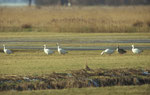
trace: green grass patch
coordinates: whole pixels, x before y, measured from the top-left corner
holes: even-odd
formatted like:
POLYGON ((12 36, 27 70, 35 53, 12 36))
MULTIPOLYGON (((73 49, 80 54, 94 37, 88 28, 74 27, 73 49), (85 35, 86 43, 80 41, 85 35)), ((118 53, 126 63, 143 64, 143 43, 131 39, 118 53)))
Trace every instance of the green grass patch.
POLYGON ((69 53, 65 55, 59 55, 56 50, 55 54, 51 55, 46 55, 42 50, 38 51, 36 50, 32 50, 34 51, 16 52, 12 53, 14 54, 9 55, 3 54, 5 53, 0 53, 0 74, 5 74, 12 75, 10 74, 23 75, 37 75, 48 74, 54 72, 67 72, 67 70, 72 70, 81 69, 87 64, 92 68, 96 69, 97 68, 105 68, 109 69, 118 68, 150 68, 150 63, 149 65, 150 59, 150 51, 148 50, 146 50, 142 53, 138 55, 132 54, 131 50, 127 52, 127 54, 122 55, 115 53, 110 56, 108 55, 100 56, 101 51, 69 51, 69 53))
MULTIPOLYGON (((64 55, 59 55, 55 49, 55 54, 46 56, 42 49, 43 44, 47 44, 49 48, 50 47, 55 47, 56 49, 56 42, 5 42, 1 42, 1 44, 7 44, 6 45, 6 47, 19 46, 23 47, 26 46, 26 47, 31 46, 36 46, 41 47, 41 50, 32 50, 26 49, 28 50, 18 49, 12 49, 13 53, 14 54, 8 55, 4 54, 1 48, 0 53, 0 74, 15 74, 19 75, 20 74, 27 75, 48 74, 52 72, 65 72, 68 70, 80 69, 84 67, 87 62, 90 67, 94 68, 105 68, 109 69, 116 68, 149 68, 150 66, 149 64, 150 60, 150 51, 148 50, 144 50, 144 52, 138 55, 136 55, 132 54, 131 50, 128 50, 127 54, 121 55, 115 53, 110 56, 106 55, 102 56, 100 55, 101 51, 102 50, 92 51, 69 51, 69 53, 63 56, 64 55)), ((0 33, 0 39, 6 41, 11 41, 15 40, 19 41, 30 40, 28 41, 47 40, 55 40, 62 41, 64 42, 60 43, 62 47, 97 47, 101 48, 101 46, 116 46, 119 44, 121 48, 121 46, 132 46, 130 45, 134 43, 79 43, 77 42, 104 40, 118 40, 139 39, 148 39, 150 38, 150 34, 148 33, 111 33, 113 34, 107 33, 93 33, 95 34, 89 33, 54 33, 42 32, 44 33, 38 32, 28 32, 30 33, 22 32, 16 32, 12 34, 12 32, 8 32, 6 33, 0 33), (66 43, 67 39, 71 43, 66 43)), ((148 43, 135 43, 135 46, 150 46, 150 44, 148 43)), ((2 49, 2 45, 1 46, 2 49)))

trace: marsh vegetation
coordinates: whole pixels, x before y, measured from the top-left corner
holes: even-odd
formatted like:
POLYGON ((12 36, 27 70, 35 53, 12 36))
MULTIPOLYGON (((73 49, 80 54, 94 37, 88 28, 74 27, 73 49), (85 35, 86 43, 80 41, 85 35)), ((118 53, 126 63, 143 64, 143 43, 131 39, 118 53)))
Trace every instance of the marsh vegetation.
POLYGON ((30 32, 35 32, 33 31, 40 32, 53 32, 57 33, 60 32, 65 33, 63 32, 72 33, 117 33, 115 32, 122 33, 131 33, 136 32, 141 33, 146 32, 150 32, 149 22, 150 22, 149 16, 150 14, 149 10, 149 6, 125 6, 115 7, 101 6, 81 7, 66 7, 53 6, 49 7, 42 7, 39 9, 35 7, 13 8, 1 7, 0 10, 0 32, 9 31, 14 32, 18 31, 19 32, 23 31, 30 32))

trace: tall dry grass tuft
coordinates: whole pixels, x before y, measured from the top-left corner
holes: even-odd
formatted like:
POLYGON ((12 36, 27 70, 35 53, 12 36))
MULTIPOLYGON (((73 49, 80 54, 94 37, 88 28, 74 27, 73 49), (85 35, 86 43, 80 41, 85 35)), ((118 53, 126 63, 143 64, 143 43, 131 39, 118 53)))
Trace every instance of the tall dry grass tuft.
POLYGON ((150 28, 150 21, 147 21, 147 26, 149 26, 150 28))
POLYGON ((141 21, 135 21, 137 22, 133 23, 133 26, 136 27, 142 27, 144 23, 141 21))
POLYGON ((32 25, 28 24, 25 24, 21 26, 22 28, 27 29, 32 28, 32 25))
POLYGON ((99 6, 95 6, 93 7, 45 7, 41 7, 40 9, 35 7, 27 8, 29 7, 11 8, 7 7, 3 8, 4 7, 0 8, 0 32, 9 31, 26 31, 25 27, 29 27, 32 28, 32 31, 38 31, 43 32, 41 31, 54 32, 77 32, 82 33, 86 32, 86 33, 107 32, 136 32, 150 32, 150 31, 146 24, 143 23, 145 23, 150 20, 149 16, 150 14, 149 10, 150 6, 133 6, 135 7, 130 6, 124 7, 126 6, 118 7, 99 6), (139 30, 136 26, 141 26, 143 27, 139 30), (23 25, 30 25, 28 26, 21 26, 23 25), (140 21, 142 22, 137 22, 135 21, 140 21), (23 27, 25 28, 21 28, 21 27, 23 27))

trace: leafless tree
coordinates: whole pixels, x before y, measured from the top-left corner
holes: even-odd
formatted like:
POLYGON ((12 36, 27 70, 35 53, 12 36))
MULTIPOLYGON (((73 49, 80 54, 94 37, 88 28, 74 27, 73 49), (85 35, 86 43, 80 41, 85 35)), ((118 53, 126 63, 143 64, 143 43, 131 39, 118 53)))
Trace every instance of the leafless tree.
POLYGON ((31 6, 32 2, 32 0, 29 0, 29 6, 31 6))

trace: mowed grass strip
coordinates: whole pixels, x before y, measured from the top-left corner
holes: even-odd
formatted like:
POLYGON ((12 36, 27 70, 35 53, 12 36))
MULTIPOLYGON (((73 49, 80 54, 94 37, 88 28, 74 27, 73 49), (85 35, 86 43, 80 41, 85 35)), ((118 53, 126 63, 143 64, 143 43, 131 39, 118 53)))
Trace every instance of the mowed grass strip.
POLYGON ((139 86, 114 86, 108 87, 92 88, 93 87, 87 88, 73 88, 69 89, 57 90, 43 90, 27 91, 20 91, 22 92, 14 91, 6 91, 0 92, 1 95, 149 95, 150 93, 150 85, 143 85, 139 86))
POLYGON ((20 32, 22 31, 18 32, 14 32, 8 31, 10 32, 0 32, 0 38, 3 39, 8 38, 6 39, 11 38, 12 40, 16 38, 25 39, 25 38, 32 39, 37 39, 35 38, 42 39, 57 39, 61 38, 66 39, 90 39, 88 38, 93 39, 94 37, 94 39, 98 38, 96 39, 105 39, 103 40, 110 39, 149 39, 150 37, 150 33, 58 33, 42 32, 20 32))
POLYGON ((116 68, 141 68, 146 69, 150 68, 150 63, 149 65, 150 59, 150 51, 148 50, 146 50, 140 54, 132 54, 132 52, 130 51, 123 55, 121 55, 115 52, 115 53, 110 56, 109 55, 105 55, 101 56, 100 54, 101 52, 100 50, 96 51, 69 51, 69 53, 65 55, 59 55, 56 50, 54 55, 47 55, 42 51, 44 50, 30 50, 32 51, 28 51, 14 52, 13 54, 7 55, 3 53, 0 53, 0 74, 3 75, 7 74, 9 75, 13 74, 18 75, 36 75, 49 74, 53 72, 69 72, 69 70, 76 70, 85 68, 85 64, 86 64, 90 65, 88 66, 94 69, 99 68, 113 69, 116 68))
MULTIPOLYGON (((102 42, 101 44, 101 41, 116 41, 120 40, 124 41, 133 40, 146 40, 150 39, 150 33, 58 33, 40 32, 13 32, 15 33, 9 32, 1 32, 0 34, 0 38, 1 44, 6 44, 7 47, 18 46, 22 47, 27 46, 34 46, 41 47, 42 49, 43 44, 47 44, 50 47, 56 47, 56 42, 60 42, 60 44, 64 47, 80 47, 91 46, 89 47, 96 46, 118 46, 116 45, 125 46, 130 46, 133 44, 135 44, 135 46, 149 46, 150 44, 148 43, 104 43, 102 42)), ((1 48, 2 46, 2 45, 0 46, 1 48)))

